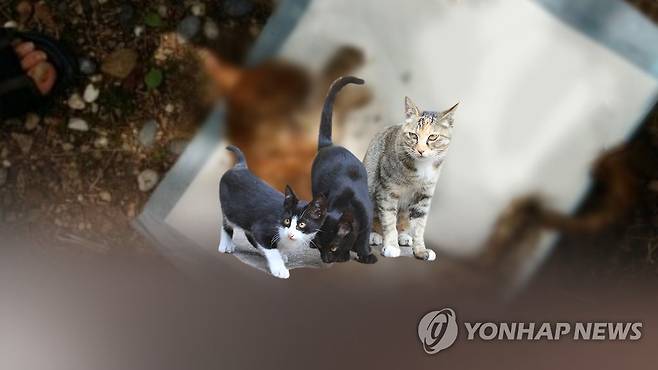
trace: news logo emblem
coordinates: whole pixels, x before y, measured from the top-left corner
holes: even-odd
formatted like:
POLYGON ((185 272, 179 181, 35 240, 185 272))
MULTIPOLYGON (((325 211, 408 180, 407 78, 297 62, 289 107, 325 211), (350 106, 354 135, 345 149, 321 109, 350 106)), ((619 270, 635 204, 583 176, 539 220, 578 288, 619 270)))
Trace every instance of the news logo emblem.
POLYGON ((424 351, 429 354, 434 354, 451 346, 456 340, 458 333, 458 327, 455 312, 448 307, 438 311, 431 311, 422 317, 418 325, 418 335, 423 347, 424 351))

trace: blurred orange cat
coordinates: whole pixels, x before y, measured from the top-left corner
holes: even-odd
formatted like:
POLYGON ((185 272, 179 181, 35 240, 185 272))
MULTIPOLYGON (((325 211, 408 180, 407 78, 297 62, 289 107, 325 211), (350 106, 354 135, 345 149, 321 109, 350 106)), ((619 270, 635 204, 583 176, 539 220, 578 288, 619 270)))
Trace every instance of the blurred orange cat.
MULTIPOLYGON (((314 76, 301 67, 285 61, 271 60, 254 67, 240 67, 225 61, 207 51, 200 52, 202 63, 212 82, 216 94, 226 100, 227 112, 226 136, 229 142, 241 148, 252 171, 275 188, 282 190, 288 183, 303 199, 311 199, 310 175, 312 162, 317 150, 319 122, 325 92, 332 81, 339 76, 349 74, 363 63, 363 56, 359 50, 349 47, 343 47, 336 52, 319 76, 314 76)), ((350 111, 369 102, 370 95, 362 90, 355 94, 345 94, 336 102, 334 118, 335 136, 339 138, 344 117, 350 111)))

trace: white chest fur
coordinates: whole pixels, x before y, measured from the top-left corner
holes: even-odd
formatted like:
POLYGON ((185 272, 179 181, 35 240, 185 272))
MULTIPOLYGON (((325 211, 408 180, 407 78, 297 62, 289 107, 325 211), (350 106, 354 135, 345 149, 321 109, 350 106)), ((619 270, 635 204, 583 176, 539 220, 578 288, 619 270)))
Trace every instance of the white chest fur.
POLYGON ((436 182, 440 174, 442 165, 440 163, 437 167, 434 160, 421 160, 415 162, 416 171, 416 175, 421 182, 426 184, 436 182))

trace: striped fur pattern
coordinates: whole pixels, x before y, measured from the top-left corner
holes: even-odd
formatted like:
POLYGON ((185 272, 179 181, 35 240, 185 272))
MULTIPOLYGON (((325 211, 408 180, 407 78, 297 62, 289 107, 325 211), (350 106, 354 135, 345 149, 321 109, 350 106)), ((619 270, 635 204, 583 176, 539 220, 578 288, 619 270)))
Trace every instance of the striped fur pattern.
POLYGON ((390 127, 376 135, 370 143, 364 161, 368 175, 369 192, 375 206, 374 228, 370 238, 373 245, 383 244, 382 255, 389 257, 396 257, 400 255, 400 245, 412 246, 415 257, 425 260, 434 260, 436 256, 435 252, 426 248, 423 237, 429 209, 436 184, 451 140, 454 121, 453 117, 457 104, 444 112, 422 111, 407 97, 405 101, 406 121, 402 124, 390 127), (398 233, 398 224, 401 229, 398 233))

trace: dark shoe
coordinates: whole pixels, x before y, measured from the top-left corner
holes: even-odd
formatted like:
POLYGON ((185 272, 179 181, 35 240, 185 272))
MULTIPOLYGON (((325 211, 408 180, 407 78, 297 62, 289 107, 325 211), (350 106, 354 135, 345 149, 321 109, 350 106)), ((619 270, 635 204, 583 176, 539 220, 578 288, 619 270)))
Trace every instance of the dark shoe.
POLYGON ((77 60, 69 50, 60 42, 42 34, 31 32, 19 32, 12 29, 0 29, 0 118, 4 119, 19 116, 31 111, 41 112, 52 102, 54 97, 63 94, 68 87, 73 83, 77 75, 77 60), (11 41, 18 39, 25 42, 32 42, 37 50, 43 51, 47 56, 47 61, 56 69, 56 80, 54 85, 46 95, 42 94, 37 87, 34 80, 21 68, 21 60, 15 51, 11 41))

